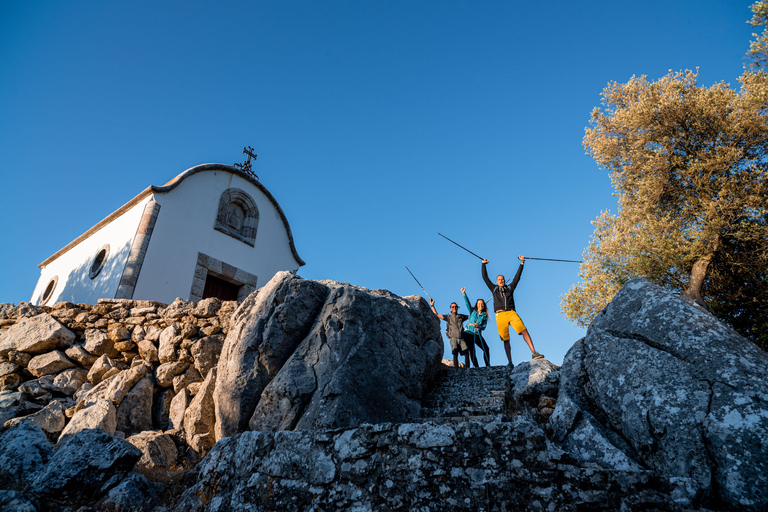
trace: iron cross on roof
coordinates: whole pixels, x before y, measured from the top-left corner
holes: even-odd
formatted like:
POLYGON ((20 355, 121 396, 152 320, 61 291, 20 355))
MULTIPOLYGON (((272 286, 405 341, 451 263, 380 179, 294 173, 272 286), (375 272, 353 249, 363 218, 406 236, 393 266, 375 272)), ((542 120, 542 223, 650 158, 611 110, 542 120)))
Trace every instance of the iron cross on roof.
POLYGON ((243 164, 234 163, 234 167, 252 176, 257 180, 259 179, 257 175, 252 171, 251 156, 255 162, 257 156, 254 152, 254 148, 248 146, 243 149, 243 153, 247 155, 246 160, 243 164))

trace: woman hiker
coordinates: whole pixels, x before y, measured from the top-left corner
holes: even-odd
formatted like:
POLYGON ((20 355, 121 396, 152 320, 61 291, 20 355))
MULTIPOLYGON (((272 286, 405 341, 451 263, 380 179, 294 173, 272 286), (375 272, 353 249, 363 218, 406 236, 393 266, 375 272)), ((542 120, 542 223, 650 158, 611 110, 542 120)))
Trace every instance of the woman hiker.
POLYGON ((497 275, 495 287, 487 275, 486 264, 490 261, 483 258, 481 268, 482 278, 493 294, 494 308, 499 335, 504 343, 504 347, 510 366, 514 366, 511 360, 511 352, 509 328, 510 324, 518 334, 522 335, 532 353, 533 360, 545 357, 535 350, 530 335, 515 309, 513 293, 519 281, 524 266, 525 256, 519 255, 520 264, 511 284, 507 287, 504 275, 497 275))
POLYGON ((489 348, 481 333, 486 328, 488 317, 487 305, 483 299, 478 299, 474 307, 472 307, 468 298, 465 292, 465 288, 461 289, 466 306, 470 312, 470 314, 464 332, 464 336, 470 346, 470 353, 471 359, 475 367, 479 367, 478 361, 476 356, 475 347, 478 346, 483 353, 484 362, 486 367, 490 366, 489 348))

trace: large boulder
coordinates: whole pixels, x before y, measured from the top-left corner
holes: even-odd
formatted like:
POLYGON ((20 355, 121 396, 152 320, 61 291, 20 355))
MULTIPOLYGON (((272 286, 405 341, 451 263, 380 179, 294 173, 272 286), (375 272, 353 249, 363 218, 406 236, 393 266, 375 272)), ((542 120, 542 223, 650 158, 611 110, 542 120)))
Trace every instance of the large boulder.
POLYGON ((44 469, 37 474, 32 487, 37 495, 75 502, 87 502, 117 484, 127 472, 131 470, 143 454, 140 450, 124 440, 116 438, 101 430, 92 429, 82 431, 68 438, 60 444, 44 469))
POLYGON ((0 335, 4 346, 9 346, 15 348, 15 350, 32 354, 38 354, 58 348, 67 348, 75 341, 75 334, 47 313, 42 313, 33 317, 24 319, 12 326, 0 335))
POLYGON ((508 422, 442 424, 418 423, 365 425, 344 431, 319 431, 244 432, 220 441, 187 478, 193 485, 184 492, 174 508, 175 512, 237 510, 279 510, 289 512, 316 510, 380 511, 432 510, 471 511, 504 511, 509 510, 556 511, 681 510, 671 497, 675 486, 654 472, 645 470, 619 472, 575 466, 548 441, 543 429, 529 417, 517 416, 508 422))
POLYGON ((30 484, 35 477, 44 467, 53 454, 53 448, 42 429, 37 425, 31 422, 22 422, 4 431, 0 437, 0 488, 6 489, 11 488, 23 488, 30 484))
POLYGON ((551 421, 553 432, 568 452, 582 463, 600 467, 621 469, 650 468, 687 486, 693 499, 705 505, 722 505, 743 510, 765 510, 768 506, 768 382, 768 355, 696 305, 643 279, 634 279, 628 283, 596 318, 583 338, 567 354, 561 370, 561 381, 557 406, 551 421))
POLYGON ((219 359, 215 396, 216 410, 216 440, 249 429, 266 431, 352 427, 366 422, 406 421, 420 417, 423 390, 439 368, 442 345, 438 322, 421 297, 399 297, 382 290, 371 290, 329 281, 316 282, 302 279, 288 272, 280 272, 265 286, 248 297, 236 311, 219 359))

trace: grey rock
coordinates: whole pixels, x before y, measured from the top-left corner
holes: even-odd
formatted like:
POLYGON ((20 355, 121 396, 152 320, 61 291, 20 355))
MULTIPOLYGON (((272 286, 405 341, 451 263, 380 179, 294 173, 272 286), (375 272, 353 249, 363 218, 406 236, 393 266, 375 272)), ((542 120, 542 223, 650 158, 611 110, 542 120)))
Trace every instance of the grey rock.
POLYGON ((58 442, 60 443, 73 436, 81 432, 91 429, 101 429, 112 436, 116 431, 116 410, 113 404, 108 400, 97 398, 85 407, 78 410, 73 416, 60 435, 58 442))
POLYGON ((92 366, 99 357, 90 353, 81 345, 75 345, 66 349, 65 354, 71 359, 77 362, 83 366, 92 366))
POLYGON ((88 371, 81 368, 71 368, 73 369, 64 370, 55 377, 51 386, 52 391, 66 395, 71 396, 81 388, 87 379, 88 371))
POLYGON ((29 422, 21 422, 0 434, 0 488, 24 488, 29 485, 43 468, 53 454, 53 448, 42 429, 36 424, 29 422))
POLYGON ((38 495, 71 501, 75 503, 82 503, 108 490, 112 485, 117 484, 124 474, 132 469, 141 456, 141 451, 126 441, 118 439, 99 429, 91 429, 82 431, 69 437, 59 444, 55 452, 44 469, 38 473, 32 485, 38 495))
POLYGON ((181 342, 180 329, 178 325, 174 323, 162 331, 159 337, 158 356, 160 363, 170 363, 176 361, 178 357, 176 349, 181 342))
POLYGON ((142 451, 142 456, 137 465, 137 471, 144 473, 152 474, 155 470, 171 468, 176 462, 178 455, 178 451, 175 443, 170 435, 154 431, 145 431, 125 439, 142 451))
POLYGON ((117 367, 113 361, 105 354, 103 354, 93 363, 87 375, 87 380, 94 384, 98 384, 110 376, 106 374, 117 367))
POLYGON ((9 428, 18 423, 22 422, 35 424, 48 434, 53 435, 60 433, 64 428, 66 424, 66 419, 64 413, 64 408, 61 402, 57 401, 52 401, 42 409, 32 414, 7 421, 4 425, 5 428, 9 428))
POLYGON ((181 389, 186 388, 191 384, 204 381, 204 380, 195 366, 190 366, 184 373, 176 376, 172 380, 173 384, 173 388, 174 392, 179 392, 181 389))
POLYGON ((169 418, 169 423, 168 425, 169 429, 182 429, 184 424, 184 416, 190 401, 190 394, 186 389, 182 389, 179 393, 174 396, 170 403, 169 418))
POLYGON ((163 387, 171 387, 173 384, 173 378, 189 369, 190 363, 186 361, 171 361, 159 365, 155 371, 156 378, 159 385, 163 387))
POLYGON ((33 356, 33 355, 26 352, 22 352, 14 350, 7 353, 8 362, 18 365, 22 367, 26 368, 33 356))
POLYGON ((148 362, 155 363, 159 362, 159 357, 158 350, 154 343, 145 339, 138 342, 138 348, 139 354, 143 360, 148 362))
POLYGON ((55 377, 52 375, 48 375, 40 378, 24 382, 24 383, 19 386, 19 391, 35 397, 39 397, 49 395, 52 388, 55 377))
POLYGON ((214 430, 215 416, 213 397, 216 384, 216 369, 214 368, 209 373, 198 392, 185 411, 183 425, 186 435, 187 445, 202 457, 209 451, 215 442, 214 430))
POLYGON ((217 298, 211 297, 202 300, 198 302, 192 313, 195 317, 202 318, 208 318, 216 316, 222 304, 221 300, 217 298))
POLYGON ((150 373, 137 382, 117 408, 116 417, 116 428, 129 436, 143 431, 152 429, 152 408, 153 402, 154 380, 150 373))
POLYGON ((768 355, 707 313, 643 279, 634 279, 628 283, 592 323, 585 338, 577 343, 566 356, 561 372, 560 396, 551 422, 554 432, 572 456, 608 467, 621 467, 630 460, 686 483, 705 502, 718 502, 745 510, 763 510, 768 507, 768 446, 763 441, 768 434, 768 355), (596 461, 588 446, 595 442, 605 447, 612 444, 616 449, 608 457, 596 461), (621 461, 618 452, 626 455, 621 461))
POLYGON ((77 406, 78 410, 96 398, 103 398, 112 402, 117 408, 136 383, 151 371, 151 367, 147 364, 141 364, 119 372, 105 380, 82 396, 78 402, 77 406))
POLYGON ((96 508, 99 510, 107 510, 113 512, 152 512, 158 504, 158 498, 153 486, 143 475, 135 473, 131 473, 126 477, 120 483, 110 490, 108 494, 97 503, 96 508))
POLYGON ((509 381, 512 397, 517 403, 530 405, 537 408, 541 395, 555 398, 558 396, 559 380, 559 371, 560 367, 544 359, 534 359, 529 361, 525 361, 515 366, 509 375, 509 381))
POLYGON ((373 291, 330 281, 318 282, 305 280, 286 272, 280 272, 262 288, 247 298, 235 314, 219 360, 216 402, 216 439, 247 429, 267 430, 337 428, 386 421, 406 421, 420 416, 423 389, 438 370, 442 346, 438 323, 424 300, 417 297, 399 297, 382 290, 373 291))
POLYGON ((60 347, 65 348, 71 345, 76 335, 47 313, 42 313, 32 317, 23 319, 8 329, 3 335, 3 342, 12 344, 16 350, 33 354, 40 354, 60 347))
POLYGON ((39 503, 33 496, 23 494, 17 491, 12 491, 0 490, 0 510, 6 511, 23 512, 37 512, 41 509, 39 503))
POLYGON ((26 369, 36 377, 56 374, 64 370, 75 367, 77 365, 72 361, 62 352, 58 350, 39 355, 31 359, 26 369))
POLYGON ((217 365, 220 354, 224 343, 225 337, 221 335, 214 335, 201 338, 193 343, 190 348, 190 352, 194 361, 195 368, 203 378, 207 375, 211 368, 217 365))
POLYGON ((518 510, 680 510, 691 502, 677 504, 672 497, 678 485, 647 470, 621 472, 577 467, 550 445, 543 430, 531 419, 519 416, 508 422, 477 423, 469 422, 447 425, 417 424, 378 424, 340 431, 320 432, 316 431, 246 432, 219 441, 191 475, 193 484, 176 504, 175 511, 244 510, 258 503, 256 510, 487 510, 491 511, 518 510))
POLYGON ((110 339, 109 335, 101 330, 97 329, 89 329, 85 331, 86 341, 84 347, 87 352, 99 356, 106 355, 110 358, 116 359, 120 357, 120 352, 114 348, 114 341, 110 339))
POLYGON ((2 362, 0 365, 0 377, 4 377, 11 374, 17 373, 21 368, 19 365, 8 362, 2 362))

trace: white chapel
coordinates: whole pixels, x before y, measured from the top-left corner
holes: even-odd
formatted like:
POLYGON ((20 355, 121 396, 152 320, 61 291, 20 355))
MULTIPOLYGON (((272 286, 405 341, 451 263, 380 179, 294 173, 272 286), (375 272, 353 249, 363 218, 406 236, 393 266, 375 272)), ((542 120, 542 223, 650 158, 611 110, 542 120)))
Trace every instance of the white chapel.
POLYGON ((272 277, 277 271, 295 271, 305 263, 297 253, 287 218, 276 200, 247 167, 243 169, 221 164, 204 164, 187 169, 163 186, 151 186, 40 264, 41 273, 31 299, 35 305, 51 305, 57 302, 94 303, 101 298, 118 298, 152 300, 169 303, 178 297, 195 302, 212 296, 227 300, 241 300, 272 277))

